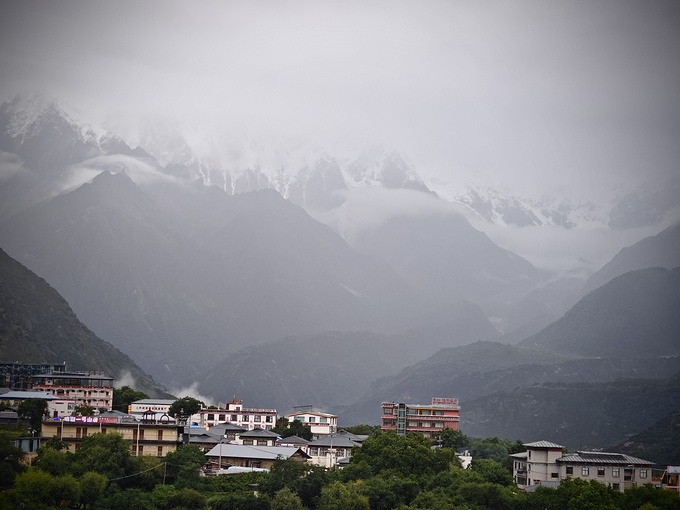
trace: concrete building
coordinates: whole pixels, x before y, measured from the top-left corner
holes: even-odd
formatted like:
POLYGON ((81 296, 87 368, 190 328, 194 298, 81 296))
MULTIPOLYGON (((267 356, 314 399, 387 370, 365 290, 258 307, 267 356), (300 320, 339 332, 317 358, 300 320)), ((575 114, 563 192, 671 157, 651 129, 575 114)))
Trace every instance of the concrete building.
POLYGON ((113 378, 100 374, 93 374, 89 372, 53 372, 55 373, 33 375, 31 379, 33 389, 46 392, 58 398, 72 399, 76 406, 90 406, 97 410, 102 409, 111 410, 113 398, 113 378))
POLYGON ((205 426, 212 427, 219 424, 230 423, 248 430, 252 430, 258 428, 269 430, 276 426, 277 414, 277 409, 251 408, 245 408, 241 400, 236 398, 226 403, 226 409, 203 409, 198 414, 191 417, 192 422, 195 422, 201 426, 205 426))
POLYGON ((310 457, 310 462, 316 465, 329 468, 348 463, 342 461, 351 458, 352 450, 355 446, 361 446, 367 436, 357 435, 342 430, 337 433, 321 436, 317 439, 310 442, 306 447, 306 451, 310 457))
POLYGON ((175 400, 171 399, 162 399, 148 398, 138 400, 131 403, 128 410, 128 413, 133 414, 142 414, 149 411, 157 413, 169 414, 169 408, 175 400))
POLYGON ((230 466, 259 469, 270 469, 276 459, 293 459, 302 462, 306 462, 309 457, 305 452, 298 448, 292 447, 262 446, 239 445, 229 444, 219 444, 205 454, 210 463, 216 465, 218 469, 223 469, 230 466))
POLYGON ((460 408, 457 398, 446 398, 434 397, 429 405, 382 402, 382 418, 381 427, 382 431, 396 430, 397 434, 403 435, 409 432, 418 432, 431 439, 435 439, 435 434, 446 428, 458 431, 460 415, 460 408))
POLYGON ((129 416, 121 416, 67 417, 63 419, 54 419, 43 423, 41 443, 45 444, 51 437, 57 437, 69 444, 68 450, 73 453, 79 448, 84 438, 96 433, 105 433, 117 432, 130 442, 131 454, 135 456, 152 456, 163 457, 176 449, 179 441, 177 425, 169 416, 166 421, 160 422, 154 420, 145 422, 129 416))
POLYGON ((519 487, 529 490, 536 485, 556 486, 562 480, 569 477, 601 482, 614 490, 623 491, 628 488, 652 482, 652 462, 619 453, 580 451, 573 453, 563 453, 564 446, 546 441, 524 444, 528 451, 511 455, 513 462, 513 476, 519 487))
POLYGON ((328 413, 309 411, 304 412, 298 412, 287 415, 287 419, 291 422, 294 420, 299 421, 310 427, 311 431, 314 436, 322 436, 332 434, 337 431, 337 422, 338 416, 328 413))
POLYGON ((14 390, 0 394, 0 401, 10 406, 17 406, 23 401, 29 399, 44 399, 47 403, 47 413, 49 417, 57 417, 61 418, 72 415, 75 409, 75 400, 71 398, 59 398, 50 393, 42 391, 22 390, 14 390))

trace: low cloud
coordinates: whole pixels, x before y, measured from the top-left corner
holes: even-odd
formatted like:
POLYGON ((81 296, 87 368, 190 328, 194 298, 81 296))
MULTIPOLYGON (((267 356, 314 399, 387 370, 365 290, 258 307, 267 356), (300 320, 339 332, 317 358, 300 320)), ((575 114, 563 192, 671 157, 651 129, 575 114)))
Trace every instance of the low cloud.
POLYGON ((202 395, 199 391, 199 384, 196 380, 190 385, 185 387, 177 388, 172 388, 170 392, 171 393, 179 398, 182 398, 188 396, 204 402, 206 406, 215 405, 214 399, 208 396, 202 395))

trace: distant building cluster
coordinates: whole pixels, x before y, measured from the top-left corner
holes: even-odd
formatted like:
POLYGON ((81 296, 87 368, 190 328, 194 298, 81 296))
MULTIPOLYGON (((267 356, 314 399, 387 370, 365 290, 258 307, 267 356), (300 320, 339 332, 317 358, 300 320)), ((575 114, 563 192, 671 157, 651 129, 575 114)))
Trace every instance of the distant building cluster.
MULTIPOLYGON (((276 458, 291 459, 327 468, 341 467, 349 463, 354 448, 361 446, 367 436, 352 434, 338 428, 338 415, 308 409, 286 415, 287 423, 300 422, 311 429, 312 440, 294 436, 283 438, 273 431, 279 417, 276 409, 245 407, 241 399, 235 398, 214 408, 203 409, 181 422, 169 414, 173 399, 146 398, 132 402, 125 413, 113 409, 113 378, 100 373, 68 371, 65 365, 0 362, 0 401, 5 408, 19 405, 26 399, 44 399, 47 403, 41 437, 18 438, 17 445, 34 457, 38 447, 54 437, 63 440, 74 453, 89 435, 117 432, 129 441, 132 455, 164 457, 182 443, 196 445, 205 452, 208 462, 203 469, 205 475, 227 474, 270 469, 276 458), (93 411, 91 416, 81 415, 84 407, 93 411)), ((680 467, 669 466, 660 475, 651 462, 624 454, 595 451, 566 452, 564 446, 547 441, 523 444, 527 451, 511 455, 514 479, 520 489, 531 491, 540 486, 557 487, 562 480, 570 477, 598 481, 617 491, 649 483, 680 491, 680 467)), ((381 403, 381 429, 399 434, 417 433, 433 440, 445 429, 459 430, 460 406, 457 398, 434 396, 429 404, 385 402, 381 403)), ((0 415, 0 424, 17 423, 17 412, 3 411, 0 415)), ((468 452, 458 453, 464 468, 473 460, 468 452)))

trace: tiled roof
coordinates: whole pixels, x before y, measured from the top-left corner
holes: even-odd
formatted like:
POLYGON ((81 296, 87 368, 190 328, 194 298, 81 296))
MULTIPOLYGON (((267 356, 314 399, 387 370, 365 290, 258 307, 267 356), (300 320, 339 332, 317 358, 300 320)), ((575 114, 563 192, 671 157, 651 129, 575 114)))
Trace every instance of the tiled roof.
POLYGON ((221 456, 224 457, 265 460, 274 460, 281 456, 284 460, 290 457, 299 451, 307 458, 307 455, 296 447, 257 446, 225 444, 218 444, 205 455, 209 457, 219 457, 221 452, 221 456))
POLYGON ((531 443, 526 443, 522 445, 529 448, 543 448, 556 449, 560 449, 560 450, 564 448, 564 446, 554 443, 547 441, 541 440, 543 441, 539 441, 531 443))
POLYGON ((259 428, 254 429, 249 431, 245 431, 239 434, 241 438, 245 437, 268 438, 278 438, 279 436, 278 434, 271 431, 259 428))
POLYGON ((277 443, 283 443, 298 444, 305 445, 309 444, 310 441, 307 440, 303 438, 301 438, 295 435, 291 436, 290 436, 277 440, 277 443))
POLYGON ((655 463, 646 460, 619 453, 597 452, 586 452, 578 451, 577 453, 564 455, 555 461, 561 463, 592 464, 639 465, 646 465, 650 466, 655 463))

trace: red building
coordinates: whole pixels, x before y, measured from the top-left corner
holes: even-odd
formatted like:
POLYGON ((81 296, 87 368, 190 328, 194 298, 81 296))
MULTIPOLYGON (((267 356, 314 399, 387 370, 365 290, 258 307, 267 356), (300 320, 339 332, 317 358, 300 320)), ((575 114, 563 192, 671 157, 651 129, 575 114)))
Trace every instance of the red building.
POLYGON ((435 439, 434 434, 446 428, 458 430, 460 409, 457 398, 446 398, 432 397, 432 404, 426 405, 382 402, 382 422, 381 427, 382 431, 396 430, 398 435, 403 435, 409 432, 418 432, 431 439, 435 439))

